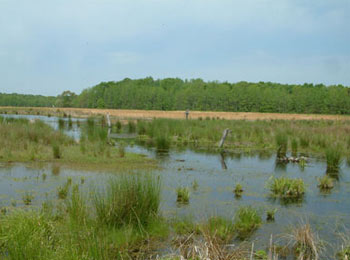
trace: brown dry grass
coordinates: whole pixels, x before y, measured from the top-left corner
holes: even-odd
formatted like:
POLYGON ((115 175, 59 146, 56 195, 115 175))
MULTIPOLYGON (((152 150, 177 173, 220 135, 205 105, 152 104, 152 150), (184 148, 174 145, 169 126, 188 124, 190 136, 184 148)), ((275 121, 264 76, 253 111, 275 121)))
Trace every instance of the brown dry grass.
MULTIPOLYGON (((105 115, 109 113, 111 117, 123 119, 147 119, 160 118, 183 119, 185 118, 185 111, 169 111, 147 110, 136 110, 114 109, 99 109, 77 108, 58 108, 26 107, 0 107, 0 112, 14 113, 16 112, 20 114, 36 114, 58 116, 62 116, 63 114, 70 115, 74 117, 87 117, 92 116, 105 115)), ((274 120, 278 119, 283 120, 350 120, 350 116, 342 115, 332 115, 310 114, 293 114, 271 113, 240 112, 221 112, 199 111, 190 111, 189 118, 193 119, 204 118, 217 118, 231 120, 274 120)))

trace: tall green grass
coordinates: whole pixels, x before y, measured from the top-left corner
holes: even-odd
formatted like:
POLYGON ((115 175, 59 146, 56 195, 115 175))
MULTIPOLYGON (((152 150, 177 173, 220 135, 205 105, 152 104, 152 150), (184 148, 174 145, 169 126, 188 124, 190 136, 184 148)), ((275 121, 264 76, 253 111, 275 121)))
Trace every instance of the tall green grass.
POLYGON ((331 146, 326 149, 327 173, 332 174, 338 173, 342 157, 342 152, 340 147, 338 146, 331 146))
POLYGON ((152 218, 156 217, 158 213, 160 201, 160 179, 149 174, 143 175, 134 174, 136 175, 125 175, 117 179, 112 179, 107 186, 105 191, 96 192, 93 201, 97 216, 100 222, 109 226, 118 227, 125 225, 139 225, 144 226, 148 224, 152 218))

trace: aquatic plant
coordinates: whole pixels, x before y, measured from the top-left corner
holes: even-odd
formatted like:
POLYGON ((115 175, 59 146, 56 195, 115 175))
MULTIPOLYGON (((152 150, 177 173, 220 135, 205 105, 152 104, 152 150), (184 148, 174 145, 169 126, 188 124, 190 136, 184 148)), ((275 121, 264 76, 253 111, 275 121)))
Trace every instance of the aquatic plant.
POLYGON ((257 229, 261 226, 262 222, 261 216, 259 215, 258 211, 250 206, 247 206, 239 208, 235 215, 234 222, 234 228, 237 233, 239 239, 245 239, 248 237, 257 229))
POLYGON ((62 156, 61 150, 59 145, 58 144, 54 144, 52 145, 53 157, 56 159, 60 159, 62 156))
POLYGON ((236 197, 241 197, 243 192, 243 188, 241 184, 237 183, 234 190, 232 191, 234 192, 236 197))
POLYGON ((272 196, 274 196, 286 199, 291 198, 302 198, 305 192, 305 185, 303 180, 301 179, 293 179, 286 177, 282 177, 278 178, 274 177, 271 177, 268 182, 268 186, 272 194, 272 196))
POLYGON ((268 260, 268 255, 266 251, 264 250, 257 250, 254 255, 255 257, 255 259, 259 259, 268 260))
POLYGON ((136 129, 136 126, 134 122, 129 120, 128 123, 128 133, 135 133, 136 129))
POLYGON ((193 190, 197 191, 196 190, 198 189, 199 185, 197 181, 198 180, 194 180, 192 183, 192 186, 193 190))
POLYGON ((334 173, 338 173, 342 155, 341 154, 341 150, 339 146, 331 146, 326 149, 327 173, 334 174, 334 173))
POLYGON ((286 156, 286 154, 288 147, 288 136, 286 134, 282 133, 278 133, 276 136, 277 155, 278 158, 281 158, 286 156))
POLYGON ((176 191, 177 193, 177 202, 186 204, 189 203, 190 195, 189 189, 186 187, 179 187, 179 189, 178 187, 176 191))
POLYGON ((58 121, 58 125, 60 130, 64 129, 65 125, 65 120, 61 118, 59 118, 58 121))
POLYGON ((31 205, 34 198, 34 197, 33 193, 27 192, 23 194, 22 199, 25 205, 31 205))
POLYGON ((277 209, 271 209, 267 211, 266 214, 266 220, 269 221, 274 221, 275 219, 275 214, 277 211, 277 209))
POLYGON ((120 141, 118 145, 118 151, 119 157, 123 158, 125 155, 125 148, 126 144, 122 141, 120 141))
POLYGON ((318 183, 319 181, 318 187, 322 190, 329 190, 333 188, 334 187, 334 183, 333 178, 327 175, 325 175, 321 178, 318 178, 318 183))
POLYGON ((93 198, 93 203, 99 222, 110 226, 119 227, 125 225, 129 225, 143 226, 149 224, 152 218, 157 217, 160 201, 160 181, 159 177, 149 174, 137 174, 133 175, 124 175, 117 178, 114 178, 109 181, 105 191, 95 191, 93 198))
POLYGON ((220 241, 225 242, 229 241, 234 235, 235 231, 232 221, 218 216, 216 216, 208 219, 207 223, 202 227, 203 233, 206 233, 210 235, 210 236, 220 240, 220 241))
POLYGON ((200 229, 199 225, 194 222, 192 218, 187 217, 179 220, 175 220, 172 225, 176 233, 176 234, 183 235, 198 234, 200 233, 200 229))
POLYGON ((298 153, 298 143, 297 139, 293 138, 291 143, 291 147, 292 153, 291 153, 293 157, 297 157, 298 153))
POLYGON ((66 199, 68 194, 70 185, 69 185, 66 183, 65 185, 59 186, 57 188, 57 194, 59 199, 66 199))
POLYGON ((156 147, 158 151, 163 151, 168 150, 170 146, 170 142, 168 138, 164 135, 161 134, 156 137, 156 147))
POLYGON ((292 233, 288 235, 290 242, 289 242, 292 246, 299 260, 300 259, 319 259, 319 254, 321 250, 322 246, 322 245, 317 235, 313 232, 312 231, 311 226, 308 224, 304 224, 297 227, 293 228, 292 233))

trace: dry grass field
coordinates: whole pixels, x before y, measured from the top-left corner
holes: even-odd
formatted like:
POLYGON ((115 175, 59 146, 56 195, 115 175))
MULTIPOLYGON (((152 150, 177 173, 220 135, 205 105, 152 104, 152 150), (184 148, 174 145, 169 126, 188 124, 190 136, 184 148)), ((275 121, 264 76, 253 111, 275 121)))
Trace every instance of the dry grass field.
MULTIPOLYGON (((57 116, 70 115, 73 117, 85 117, 105 115, 109 113, 111 117, 122 119, 147 119, 160 118, 185 119, 185 111, 168 111, 146 110, 135 110, 113 109, 98 109, 76 108, 53 108, 31 107, 0 107, 0 113, 17 114, 23 114, 46 115, 57 116)), ((350 120, 350 116, 344 115, 333 115, 311 114, 293 114, 271 113, 240 112, 220 112, 198 111, 190 111, 189 116, 190 119, 207 118, 217 118, 231 120, 274 120, 278 119, 283 120, 350 120)))

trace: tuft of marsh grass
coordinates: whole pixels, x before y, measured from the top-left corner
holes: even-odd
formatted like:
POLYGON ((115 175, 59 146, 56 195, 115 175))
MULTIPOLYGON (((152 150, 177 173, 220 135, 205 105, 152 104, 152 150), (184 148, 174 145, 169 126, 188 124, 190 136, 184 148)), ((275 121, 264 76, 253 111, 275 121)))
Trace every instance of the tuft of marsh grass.
POLYGON ((66 183, 65 185, 57 187, 57 195, 59 199, 66 199, 68 195, 70 185, 69 185, 66 183))
POLYGON ((277 155, 278 158, 281 158, 286 157, 286 153, 288 148, 288 136, 286 134, 282 133, 278 133, 276 136, 277 155))
POLYGON ((342 156, 340 147, 338 146, 331 146, 326 149, 327 173, 331 174, 335 174, 338 173, 341 160, 342 156))
POLYGON ((118 151, 119 157, 123 158, 125 155, 125 148, 126 144, 122 141, 120 141, 118 145, 118 151))
POLYGON ((62 156, 61 150, 59 145, 57 144, 53 144, 52 147, 53 155, 54 159, 60 159, 62 156))
POLYGON ((298 142, 296 138, 293 138, 291 144, 291 151, 292 151, 291 153, 293 157, 297 157, 298 153, 298 142))
POLYGON ((152 218, 156 217, 158 213, 160 201, 160 178, 149 174, 136 174, 134 175, 125 175, 110 180, 104 192, 96 192, 93 198, 93 204, 95 208, 98 219, 103 224, 115 227, 119 227, 125 225, 146 226, 152 218))
POLYGON ((179 189, 178 187, 176 191, 177 193, 177 202, 186 204, 189 203, 190 195, 189 189, 186 187, 179 187, 179 189))
POLYGON ((309 224, 305 224, 294 228, 289 236, 290 242, 299 260, 300 259, 315 259, 315 260, 319 259, 319 255, 322 248, 322 245, 318 237, 312 230, 310 225, 309 224))
POLYGON ((241 184, 237 183, 234 190, 232 191, 234 192, 236 197, 241 197, 243 192, 243 188, 241 184))
POLYGON ((297 199, 302 198, 305 192, 305 185, 303 180, 301 179, 293 179, 286 177, 282 177, 278 178, 274 177, 271 177, 268 182, 268 186, 272 194, 272 196, 279 197, 283 199, 287 199, 291 198, 292 199, 296 198, 297 199))
POLYGON ((128 133, 135 133, 136 131, 136 126, 134 122, 132 121, 128 121, 128 133))
POLYGON ((275 214, 277 211, 277 209, 270 209, 272 210, 268 210, 266 213, 266 220, 269 221, 274 221, 275 219, 275 214))
POLYGON ((237 233, 239 239, 245 239, 248 237, 256 230, 261 226, 262 222, 261 216, 259 215, 258 211, 250 206, 245 206, 247 207, 243 207, 239 208, 235 215, 234 224, 234 228, 237 233))
POLYGON ((23 194, 22 199, 24 204, 27 205, 31 205, 33 200, 34 200, 34 195, 32 194, 33 193, 27 192, 23 194))
POLYGON ((321 189, 319 190, 328 190, 333 189, 334 185, 334 181, 333 178, 327 175, 322 176, 324 177, 318 179, 319 185, 318 183, 318 187, 321 189))
POLYGON ((176 234, 181 235, 199 234, 200 232, 200 228, 191 218, 187 217, 180 220, 177 220, 173 222, 173 227, 176 234))
POLYGON ((198 188, 199 186, 199 185, 197 181, 198 180, 194 180, 192 183, 192 187, 195 192, 198 188))
POLYGON ((220 241, 222 242, 226 242, 230 241, 233 237, 235 233, 235 229, 231 219, 230 220, 220 217, 213 217, 209 218, 206 224, 202 227, 203 233, 208 234, 212 237, 214 237, 220 241))

